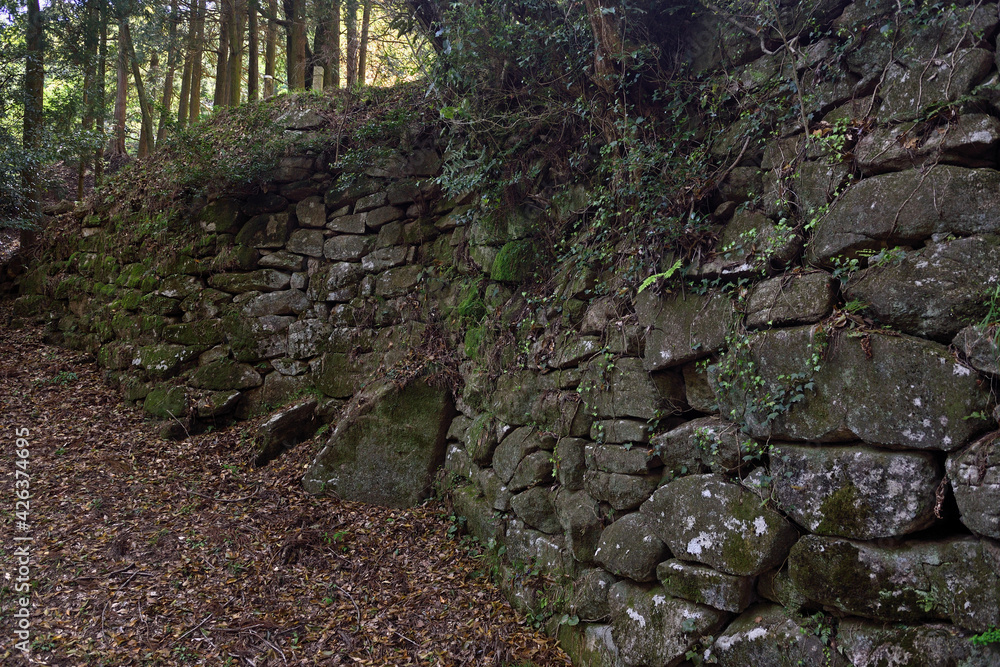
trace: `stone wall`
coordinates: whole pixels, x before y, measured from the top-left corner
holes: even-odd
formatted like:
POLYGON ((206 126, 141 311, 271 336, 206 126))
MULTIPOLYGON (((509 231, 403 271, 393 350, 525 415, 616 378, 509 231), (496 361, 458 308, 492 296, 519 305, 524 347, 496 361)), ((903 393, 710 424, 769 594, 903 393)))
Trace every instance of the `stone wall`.
MULTIPOLYGON (((711 148, 730 170, 717 200, 718 251, 686 269, 686 287, 662 285, 622 299, 597 288, 614 280, 602 267, 557 266, 547 300, 533 301, 516 285, 542 214, 524 209, 501 225, 479 215, 471 198, 443 202, 432 181, 441 161, 433 146, 412 150, 338 180, 322 155, 286 158, 267 193, 214 200, 192 213, 202 232, 175 256, 142 262, 103 249, 101 219, 87 218, 82 247, 34 268, 21 282, 18 316, 54 310, 53 339, 94 353, 126 395, 182 433, 289 404, 264 427, 261 463, 330 422, 331 428, 304 482, 309 491, 402 506, 424 498, 440 463, 453 475, 453 504, 476 538, 502 552, 501 578, 512 602, 543 620, 580 665, 675 665, 687 660, 729 665, 998 665, 1000 650, 967 639, 1000 625, 1000 471, 995 452, 998 351, 995 327, 984 327, 1000 277, 1000 79, 994 63, 998 14, 996 3, 954 6, 930 21, 902 20, 891 3, 822 2, 794 66, 815 123, 807 139, 796 119, 744 117, 711 148), (733 141, 743 120, 769 130, 761 144, 733 141)), ((786 55, 745 47, 696 55, 696 67, 726 61, 729 85, 746 95, 762 95, 787 73, 786 55)), ((697 42, 726 46, 730 38, 697 42)))

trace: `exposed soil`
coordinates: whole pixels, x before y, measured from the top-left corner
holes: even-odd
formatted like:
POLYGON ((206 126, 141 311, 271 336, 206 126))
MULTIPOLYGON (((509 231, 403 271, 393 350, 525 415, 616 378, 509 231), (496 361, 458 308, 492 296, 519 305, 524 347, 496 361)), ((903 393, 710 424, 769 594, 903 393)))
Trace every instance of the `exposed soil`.
POLYGON ((171 443, 157 438, 157 427, 102 383, 102 371, 83 355, 43 344, 38 329, 9 330, 10 302, 0 302, 0 391, 3 528, 0 593, 0 662, 4 665, 496 665, 569 665, 567 658, 550 639, 523 624, 488 578, 489 560, 472 542, 455 534, 444 503, 435 502, 404 512, 304 494, 299 481, 316 448, 312 441, 300 445, 265 468, 252 468, 252 423, 171 443), (30 553, 30 658, 15 649, 17 548, 27 543, 30 553), (30 488, 30 509, 25 517, 15 514, 16 481, 30 488), (15 429, 28 429, 28 459, 18 458, 15 429))

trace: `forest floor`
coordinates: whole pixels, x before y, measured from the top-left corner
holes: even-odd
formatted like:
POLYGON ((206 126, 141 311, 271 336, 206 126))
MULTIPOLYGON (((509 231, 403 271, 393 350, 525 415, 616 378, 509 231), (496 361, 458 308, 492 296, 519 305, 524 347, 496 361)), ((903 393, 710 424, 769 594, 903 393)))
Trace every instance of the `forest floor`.
POLYGON ((254 421, 174 442, 158 439, 157 427, 102 382, 102 371, 87 356, 43 344, 39 329, 7 329, 11 302, 0 300, 0 461, 3 467, 3 542, 0 548, 0 664, 9 665, 485 665, 520 667, 570 664, 552 640, 522 623, 489 579, 490 558, 469 539, 461 537, 441 500, 410 510, 395 510, 311 496, 302 491, 300 479, 314 452, 313 442, 303 443, 264 468, 252 467, 254 421), (30 552, 30 657, 15 648, 19 546, 30 552), (27 428, 27 455, 19 459, 15 433, 27 428), (30 508, 16 507, 16 489, 29 487, 30 508))

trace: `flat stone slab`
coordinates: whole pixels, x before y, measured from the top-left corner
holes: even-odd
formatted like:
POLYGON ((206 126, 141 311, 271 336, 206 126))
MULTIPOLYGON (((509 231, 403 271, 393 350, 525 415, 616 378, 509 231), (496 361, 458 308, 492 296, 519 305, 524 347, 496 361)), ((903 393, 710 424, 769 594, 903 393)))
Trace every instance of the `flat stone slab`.
POLYGON ((777 444, 770 458, 775 489, 780 507, 799 524, 814 533, 867 540, 908 534, 930 526, 934 521, 935 491, 943 475, 942 466, 931 452, 894 452, 861 445, 842 446, 777 444))
POLYGON ((740 614, 755 598, 754 577, 742 577, 726 574, 709 567, 698 565, 675 559, 671 559, 658 564, 656 571, 656 575, 667 593, 671 596, 710 606, 716 609, 740 614))
POLYGON ((835 297, 835 290, 832 278, 827 272, 814 272, 801 275, 790 275, 773 278, 759 284, 751 291, 747 307, 746 326, 753 328, 786 326, 816 322, 827 316, 831 312, 835 297))

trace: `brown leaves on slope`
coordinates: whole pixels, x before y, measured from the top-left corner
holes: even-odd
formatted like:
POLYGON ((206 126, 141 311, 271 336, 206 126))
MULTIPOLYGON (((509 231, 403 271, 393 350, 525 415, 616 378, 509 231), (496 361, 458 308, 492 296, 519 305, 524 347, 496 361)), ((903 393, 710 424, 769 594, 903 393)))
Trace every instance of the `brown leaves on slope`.
MULTIPOLYGON (((313 452, 306 442, 265 468, 253 469, 247 441, 252 425, 170 443, 157 439, 155 427, 101 383, 101 371, 79 354, 38 344, 39 332, 0 330, 0 399, 5 537, 0 559, 6 580, 0 582, 1 664, 55 665, 567 665, 567 659, 551 640, 523 626, 460 542, 448 536, 448 523, 439 504, 403 511, 312 497, 301 491, 300 478, 313 452), (14 649, 12 588, 14 517, 14 428, 30 428, 32 626, 30 660, 14 649)), ((10 305, 0 303, 0 323, 5 321, 10 305)))

